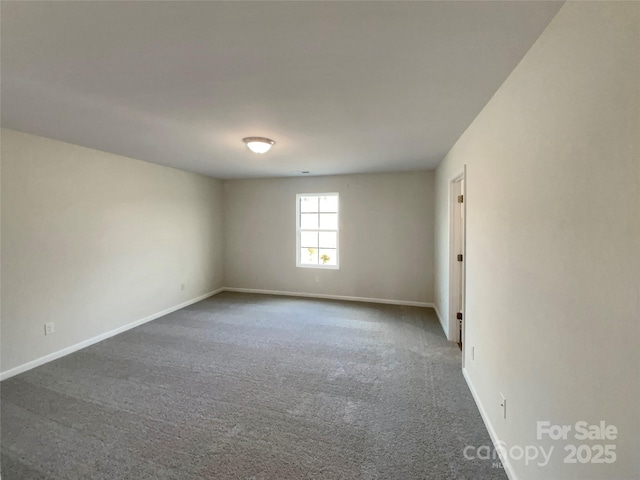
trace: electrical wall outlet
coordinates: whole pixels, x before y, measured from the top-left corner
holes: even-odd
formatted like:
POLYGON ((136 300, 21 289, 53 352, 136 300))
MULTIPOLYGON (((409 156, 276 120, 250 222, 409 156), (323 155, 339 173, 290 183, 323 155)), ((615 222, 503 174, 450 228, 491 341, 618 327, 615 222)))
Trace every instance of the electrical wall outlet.
POLYGON ((502 414, 504 419, 508 418, 507 417, 507 404, 505 396, 501 393, 500 394, 500 406, 502 410, 502 414))
POLYGON ((181 289, 183 292, 186 288, 186 283, 184 282, 182 283, 181 284, 181 289))
POLYGON ((45 336, 47 336, 53 334, 55 331, 55 323, 53 322, 48 322, 50 323, 45 323, 44 328, 44 332, 45 336))
POLYGON ((320 278, 317 274, 315 277, 315 281, 316 283, 320 283, 320 278))
POLYGON ((471 351, 471 356, 472 360, 475 360, 475 346, 472 346, 471 351))

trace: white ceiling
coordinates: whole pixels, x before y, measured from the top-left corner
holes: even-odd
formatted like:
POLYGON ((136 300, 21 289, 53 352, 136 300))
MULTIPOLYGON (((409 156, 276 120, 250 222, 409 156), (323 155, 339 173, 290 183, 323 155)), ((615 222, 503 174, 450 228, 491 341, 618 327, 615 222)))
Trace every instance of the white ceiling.
POLYGON ((558 2, 525 1, 419 2, 230 1, 226 2, 54 2, 1 1, 1 110, 2 126, 113 153, 222 178, 300 175, 306 169, 314 175, 427 169, 435 167, 521 59, 561 6, 558 2), (267 136, 277 143, 266 155, 251 154, 241 140, 245 136, 267 136))

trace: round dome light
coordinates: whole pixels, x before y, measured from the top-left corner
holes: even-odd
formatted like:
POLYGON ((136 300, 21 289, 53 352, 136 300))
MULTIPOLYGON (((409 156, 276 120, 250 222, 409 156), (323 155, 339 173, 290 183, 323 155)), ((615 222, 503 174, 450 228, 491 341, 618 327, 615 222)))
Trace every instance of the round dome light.
POLYGON ((247 137, 242 139, 247 145, 247 146, 252 152, 260 154, 266 153, 276 142, 268 138, 260 137, 247 137))

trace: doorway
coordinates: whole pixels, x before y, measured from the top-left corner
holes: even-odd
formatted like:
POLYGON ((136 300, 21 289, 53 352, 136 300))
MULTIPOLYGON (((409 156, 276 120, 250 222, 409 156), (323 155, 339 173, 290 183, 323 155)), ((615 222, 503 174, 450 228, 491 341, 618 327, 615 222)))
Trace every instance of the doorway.
POLYGON ((465 266, 466 262, 465 253, 465 206, 466 202, 465 193, 465 173, 464 171, 451 181, 450 188, 450 243, 449 247, 450 257, 450 271, 449 280, 450 284, 449 327, 450 339, 458 344, 463 353, 463 367, 464 363, 465 315, 465 266))

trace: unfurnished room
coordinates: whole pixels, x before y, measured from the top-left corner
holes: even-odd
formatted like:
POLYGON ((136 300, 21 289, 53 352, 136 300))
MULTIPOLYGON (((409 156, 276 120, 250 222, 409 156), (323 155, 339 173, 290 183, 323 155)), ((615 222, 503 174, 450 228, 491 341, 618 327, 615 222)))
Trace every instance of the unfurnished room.
POLYGON ((10 1, 0 3, 0 477, 4 480, 233 480, 640 480, 640 1, 10 1))

